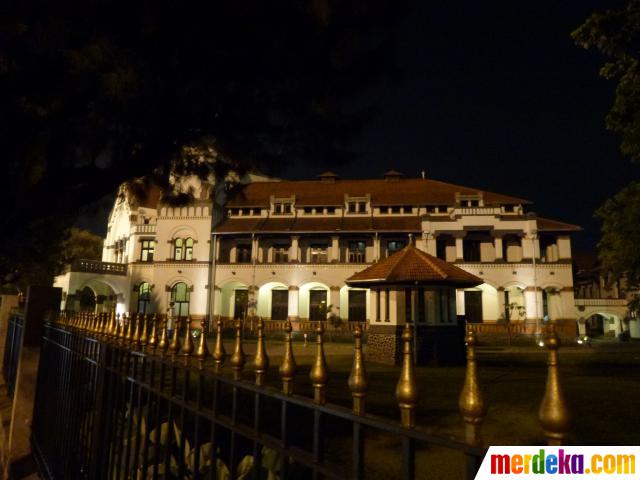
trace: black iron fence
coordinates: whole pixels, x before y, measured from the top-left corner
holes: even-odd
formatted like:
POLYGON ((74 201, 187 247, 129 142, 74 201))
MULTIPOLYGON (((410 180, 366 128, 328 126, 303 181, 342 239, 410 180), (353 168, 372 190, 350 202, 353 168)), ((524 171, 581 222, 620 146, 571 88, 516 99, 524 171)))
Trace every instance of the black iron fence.
MULTIPOLYGON (((139 479, 146 478, 242 479, 371 478, 473 478, 485 452, 482 448, 364 413, 364 396, 353 410, 324 403, 322 375, 313 373, 323 359, 315 361, 311 377, 316 395, 313 399, 292 393, 290 368, 280 368, 283 390, 267 386, 280 380, 275 369, 261 371, 267 352, 256 351, 255 382, 243 377, 244 356, 239 339, 232 356, 220 355, 219 345, 210 357, 203 341, 195 352, 188 326, 180 344, 168 345, 163 328, 145 320, 118 322, 112 317, 84 317, 44 325, 32 430, 33 451, 43 478, 139 479), (233 379, 224 374, 225 357, 234 373, 233 379)), ((362 382, 352 373, 354 400, 363 390, 354 385, 362 382)), ((322 352, 321 333, 317 351, 322 352)), ((412 373, 403 367, 403 375, 412 373)))
POLYGON ((12 312, 9 316, 9 321, 7 327, 7 332, 5 340, 5 347, 3 359, 3 375, 10 397, 14 394, 18 365, 23 342, 24 330, 24 317, 22 313, 16 312, 12 312))

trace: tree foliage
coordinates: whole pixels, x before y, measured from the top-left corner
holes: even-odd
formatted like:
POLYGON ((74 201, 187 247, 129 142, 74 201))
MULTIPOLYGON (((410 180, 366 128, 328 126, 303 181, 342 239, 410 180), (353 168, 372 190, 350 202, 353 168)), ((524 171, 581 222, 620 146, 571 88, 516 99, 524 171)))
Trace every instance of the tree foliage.
POLYGON ((596 212, 596 216, 603 221, 602 226, 601 239, 599 245, 599 257, 603 265, 612 273, 615 278, 620 278, 625 274, 631 285, 640 285, 640 183, 632 182, 610 199, 596 212))
POLYGON ((0 278, 21 272, 58 254, 55 247, 81 207, 116 189, 120 181, 148 174, 168 190, 170 172, 194 172, 204 176, 217 169, 257 167, 271 172, 293 162, 337 163, 350 160, 349 144, 375 108, 376 89, 391 76, 394 22, 404 2, 356 0, 286 0, 275 2, 256 0, 192 2, 101 0, 89 2, 23 0, 5 3, 0 8, 0 142, 5 180, 0 198, 5 211, 0 218, 0 278), (188 151, 205 155, 184 155, 188 151))
MULTIPOLYGON (((635 162, 640 162, 640 0, 628 0, 622 8, 592 14, 572 35, 576 43, 585 48, 595 48, 603 54, 605 61, 600 70, 600 75, 617 83, 614 102, 606 118, 606 128, 621 134, 621 152, 635 162)), ((601 232, 601 239, 598 246, 600 262, 604 268, 618 278, 625 275, 632 287, 640 286, 640 183, 632 182, 604 204, 595 214, 602 221, 601 232)))

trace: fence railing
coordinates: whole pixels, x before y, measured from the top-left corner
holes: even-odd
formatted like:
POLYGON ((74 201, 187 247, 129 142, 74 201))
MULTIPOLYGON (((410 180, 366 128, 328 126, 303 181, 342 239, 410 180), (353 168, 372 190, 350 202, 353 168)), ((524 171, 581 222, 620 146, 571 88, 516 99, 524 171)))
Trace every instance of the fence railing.
MULTIPOLYGON (((365 413, 364 404, 366 389, 360 339, 362 332, 356 328, 356 357, 359 371, 349 382, 354 398, 354 410, 325 403, 327 378, 322 343, 323 327, 316 329, 316 357, 311 373, 313 398, 294 394, 295 362, 292 349, 286 347, 280 371, 282 390, 266 385, 271 379, 261 325, 253 372, 244 372, 245 358, 238 326, 234 352, 230 357, 220 352, 222 322, 218 322, 216 346, 211 357, 203 337, 195 350, 189 324, 181 339, 176 335, 168 342, 166 327, 140 317, 118 322, 113 316, 82 315, 45 325, 32 428, 33 451, 44 478, 255 478, 367 478, 381 453, 371 449, 382 440, 387 464, 397 466, 397 478, 415 478, 417 454, 422 462, 446 452, 459 460, 450 465, 461 470, 465 478, 473 478, 486 451, 472 443, 436 435, 415 426, 411 342, 407 339, 402 392, 398 398, 402 419, 402 424, 365 413), (234 376, 225 375, 227 361, 234 376)), ((291 329, 288 325, 286 345, 291 346, 291 329)))
POLYGON ((24 317, 22 313, 14 312, 10 314, 5 341, 5 347, 3 359, 3 376, 7 386, 9 394, 13 396, 15 386, 17 371, 22 345, 24 333, 24 317))

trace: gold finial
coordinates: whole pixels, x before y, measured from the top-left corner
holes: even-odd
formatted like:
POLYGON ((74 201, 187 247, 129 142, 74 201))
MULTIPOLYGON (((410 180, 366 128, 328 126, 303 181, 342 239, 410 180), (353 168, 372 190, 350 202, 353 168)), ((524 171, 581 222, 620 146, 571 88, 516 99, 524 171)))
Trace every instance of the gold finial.
POLYGON ((128 316, 127 314, 127 325, 126 332, 124 340, 127 342, 131 342, 133 338, 133 323, 134 315, 129 314, 128 316))
POLYGON ((116 317, 116 339, 120 341, 123 337, 123 330, 124 324, 123 326, 124 319, 124 315, 117 314, 116 317))
POLYGON ((204 319, 201 322, 201 329, 199 342, 198 347, 196 351, 195 356, 198 360, 203 361, 209 356, 209 353, 206 341, 206 337, 205 330, 206 323, 204 319))
POLYGON ((152 326, 151 331, 148 342, 148 344, 151 349, 155 349, 156 348, 158 344, 157 323, 157 314, 154 313, 152 316, 151 321, 152 326))
POLYGON ((180 317, 176 317, 173 321, 173 334, 169 348, 169 352, 173 355, 177 354, 180 349, 179 337, 180 329, 180 317))
POLYGON ((465 438, 467 443, 473 445, 478 445, 480 442, 480 426, 487 412, 487 407, 480 390, 477 375, 477 367, 475 347, 476 343, 475 331, 468 325, 465 339, 467 354, 467 362, 465 379, 463 388, 460 395, 458 404, 465 423, 465 438))
POLYGON ((357 415, 364 415, 365 411, 365 400, 368 384, 362 349, 362 329, 360 324, 357 324, 354 331, 354 338, 355 340, 353 366, 348 381, 348 385, 352 393, 353 401, 353 412, 357 415))
POLYGON ((110 316, 110 322, 108 332, 107 332, 109 336, 113 338, 117 335, 116 326, 116 316, 115 311, 111 311, 110 316))
POLYGON ((109 329, 109 324, 110 318, 108 313, 103 312, 101 315, 101 323, 100 334, 104 336, 104 335, 108 335, 109 329))
POLYGON ((558 367, 558 355, 559 341, 555 329, 552 329, 547 339, 548 357, 548 373, 545 394, 539 409, 538 417, 543 429, 549 445, 561 445, 566 438, 571 425, 570 413, 563 394, 560 383, 558 367))
POLYGON ((140 346, 141 331, 140 326, 141 328, 141 323, 143 323, 143 318, 142 314, 138 313, 134 318, 132 315, 132 319, 135 318, 135 326, 133 336, 131 340, 134 348, 139 348, 140 346))
POLYGON ((256 384, 259 386, 264 386, 266 375, 269 365, 269 359, 264 342, 264 320, 259 316, 257 328, 258 330, 258 335, 255 358, 254 361, 254 370, 256 377, 256 384))
POLYGON ((139 342, 142 348, 144 349, 148 343, 148 326, 147 328, 148 320, 148 314, 144 314, 139 318, 142 322, 142 333, 141 331, 139 342))
POLYGON ((226 357, 226 353, 223 342, 222 333, 222 327, 223 323, 220 317, 216 322, 216 337, 214 349, 213 353, 213 357, 215 364, 215 372, 220 373, 226 357))
POLYGON ((325 390, 326 384, 329 378, 329 374, 324 353, 323 344, 323 335, 324 329, 323 325, 320 321, 315 331, 316 331, 316 353, 314 363, 310 372, 310 378, 314 391, 314 402, 321 405, 326 403, 326 392, 325 390))
POLYGON ((234 351, 230 358, 230 364, 233 371, 233 378, 239 381, 246 359, 242 346, 242 324, 239 320, 235 324, 236 333, 235 340, 234 351))
POLYGON ((396 389, 396 395, 401 413, 401 423, 403 427, 410 428, 415 427, 415 409, 418 399, 418 395, 415 378, 413 352, 413 328, 408 322, 401 337, 403 344, 403 358, 400 377, 396 389))
POLYGON ((191 320, 188 315, 185 319, 185 323, 186 329, 183 341, 180 352, 181 355, 185 356, 189 356, 193 353, 194 349, 194 345, 193 340, 191 333, 191 320))
POLYGON ((168 322, 166 316, 162 320, 161 335, 158 344, 158 348, 163 356, 166 351, 169 344, 168 339, 167 324, 168 322))
POLYGON ((293 380, 295 376, 297 368, 292 347, 292 326, 290 321, 287 321, 285 327, 285 348, 282 363, 279 368, 279 372, 282 379, 283 385, 282 389, 284 394, 289 395, 293 394, 293 380))

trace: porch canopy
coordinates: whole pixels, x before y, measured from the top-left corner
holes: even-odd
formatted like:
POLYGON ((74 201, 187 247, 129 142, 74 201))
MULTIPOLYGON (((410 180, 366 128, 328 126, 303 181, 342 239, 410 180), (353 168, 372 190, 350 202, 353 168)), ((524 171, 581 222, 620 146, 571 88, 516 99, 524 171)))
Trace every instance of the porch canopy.
POLYGON ((395 285, 400 286, 446 286, 456 288, 468 288, 477 286, 483 283, 482 279, 454 265, 418 249, 414 245, 409 245, 403 249, 387 258, 378 262, 348 278, 346 282, 350 287, 371 288, 395 285))

